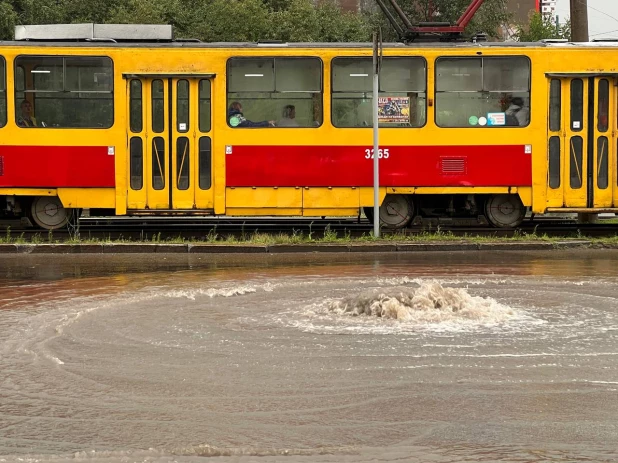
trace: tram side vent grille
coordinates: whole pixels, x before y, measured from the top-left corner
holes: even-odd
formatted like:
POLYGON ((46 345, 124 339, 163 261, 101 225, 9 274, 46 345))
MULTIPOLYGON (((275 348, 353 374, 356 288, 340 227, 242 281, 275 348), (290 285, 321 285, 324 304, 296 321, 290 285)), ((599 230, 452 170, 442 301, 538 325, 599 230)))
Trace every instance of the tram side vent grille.
POLYGON ((0 156, 0 176, 3 176, 4 174, 4 157, 2 156, 0 156))
POLYGON ((461 157, 455 158, 449 157, 447 158, 441 158, 440 162, 441 172, 446 175, 453 174, 465 174, 467 170, 466 158, 461 157))

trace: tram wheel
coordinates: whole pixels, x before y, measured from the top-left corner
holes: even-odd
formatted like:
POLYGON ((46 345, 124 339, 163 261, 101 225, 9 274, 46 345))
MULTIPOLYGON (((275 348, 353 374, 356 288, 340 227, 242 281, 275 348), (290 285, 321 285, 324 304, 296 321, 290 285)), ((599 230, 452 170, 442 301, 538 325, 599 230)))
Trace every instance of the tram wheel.
POLYGON ((31 204, 30 211, 30 215, 34 222, 40 227, 47 230, 54 230, 66 226, 73 215, 73 209, 65 209, 59 198, 54 196, 35 197, 31 204))
POLYGON ((490 196, 485 204, 485 211, 488 221, 494 226, 500 228, 510 228, 519 226, 524 219, 526 210, 518 195, 510 194, 503 194, 490 196))
POLYGON ((383 227, 390 229, 397 229, 402 228, 408 225, 412 219, 414 212, 414 207, 413 202, 403 195, 387 195, 379 209, 380 221, 383 227))

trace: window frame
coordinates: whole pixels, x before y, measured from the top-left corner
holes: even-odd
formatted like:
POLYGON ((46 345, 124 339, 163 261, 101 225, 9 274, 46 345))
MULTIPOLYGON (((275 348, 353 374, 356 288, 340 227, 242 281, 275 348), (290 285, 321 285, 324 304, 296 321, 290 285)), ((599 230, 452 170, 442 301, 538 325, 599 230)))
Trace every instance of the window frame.
MULTIPOLYGON (((322 127, 324 123, 324 63, 321 57, 317 56, 305 56, 301 55, 293 56, 285 56, 274 55, 270 56, 231 56, 226 61, 226 113, 226 123, 229 128, 236 129, 246 129, 251 127, 232 127, 229 123, 229 117, 227 117, 227 113, 230 103, 228 93, 241 93, 239 92, 230 92, 230 63, 234 60, 257 60, 261 59, 268 60, 273 60, 274 71, 273 74, 275 84, 276 86, 276 59, 284 59, 288 60, 303 59, 317 60, 320 65, 320 88, 319 92, 303 92, 301 91, 289 93, 311 93, 320 95, 321 111, 321 120, 319 125, 292 127, 263 127, 270 129, 316 129, 322 127)), ((212 83, 211 85, 211 101, 212 99, 212 83)), ((280 93, 278 92, 269 92, 272 93, 280 93)))
POLYGON ((129 103, 129 130, 131 133, 138 134, 144 132, 144 86, 142 80, 133 78, 129 80, 129 93, 128 97, 129 103), (140 105, 139 118, 139 130, 133 126, 133 116, 137 114, 133 112, 135 108, 134 103, 135 101, 139 101, 140 105), (135 82, 139 83, 139 98, 134 98, 133 83, 135 82))
POLYGON ((550 78, 549 95, 549 104, 548 127, 549 132, 560 132, 562 128, 562 112, 563 108, 562 99, 562 80, 557 78, 550 78), (553 92, 555 87, 557 88, 557 92, 553 92), (553 94, 557 93, 557 95, 553 94))
POLYGON ((165 110, 167 104, 168 110, 168 119, 169 117, 169 113, 172 109, 170 102, 166 102, 166 98, 170 100, 169 91, 169 84, 166 91, 166 83, 170 80, 158 77, 150 81, 150 101, 148 102, 150 106, 150 112, 149 116, 150 120, 150 124, 148 128, 154 134, 159 135, 166 132, 166 127, 168 123, 165 110), (155 97, 155 84, 161 84, 161 98, 155 97), (160 108, 155 105, 155 100, 161 100, 163 103, 160 108), (161 123, 161 127, 159 131, 159 121, 161 123), (161 114, 158 113, 160 109, 161 114), (160 116, 160 121, 158 120, 160 116))
POLYGON ((181 78, 176 80, 175 99, 176 112, 175 116, 176 124, 176 131, 180 134, 186 134, 190 132, 192 120, 191 113, 191 81, 187 78, 181 78), (186 98, 181 98, 180 94, 181 92, 181 85, 186 84, 186 98), (181 119, 186 118, 186 127, 184 130, 180 130, 181 119), (186 101, 186 110, 181 110, 181 101, 186 101))
POLYGON ((608 77, 601 77, 598 81, 598 87, 595 92, 596 96, 596 113, 595 115, 597 131, 602 134, 607 134, 609 131, 609 117, 611 110, 610 100, 611 90, 610 82, 608 77), (605 116, 605 125, 603 125, 602 116, 605 116), (601 86, 604 82, 607 87, 605 88, 601 86))
MULTIPOLYGON (((428 61, 426 57, 418 55, 400 56, 402 55, 392 56, 383 56, 382 59, 419 59, 423 61, 425 68, 425 103, 424 108, 425 112, 425 116, 423 124, 418 126, 401 126, 397 127, 393 126, 379 126, 380 129, 420 129, 426 127, 428 122, 427 112, 428 114, 429 86, 429 72, 428 61)), ((331 59, 330 64, 330 121, 332 126, 337 129, 372 129, 373 125, 365 127, 360 126, 348 127, 341 127, 334 124, 333 117, 334 113, 332 109, 333 107, 333 93, 356 93, 354 92, 334 92, 334 72, 333 70, 334 62, 339 59, 366 59, 371 60, 372 56, 337 56, 331 59)), ((380 97, 381 90, 379 87, 378 97, 380 97)), ((393 92, 396 93, 405 93, 403 92, 393 92)))
MULTIPOLYGON (((532 120, 532 81, 533 71, 531 58, 527 55, 476 55, 442 55, 435 58, 434 63, 434 93, 433 97, 434 101, 434 123, 436 127, 443 129, 494 129, 499 128, 503 129, 507 128, 512 129, 523 129, 530 128, 532 120), (525 58, 529 66, 528 92, 529 96, 529 109, 530 117, 526 126, 502 126, 498 125, 492 126, 488 125, 482 126, 473 126, 469 125, 463 126, 445 126, 439 125, 437 120, 438 116, 438 93, 505 93, 503 92, 481 91, 482 92, 462 91, 458 92, 452 91, 438 92, 438 62, 442 59, 468 59, 472 58, 481 59, 481 63, 486 59, 499 58, 503 59, 508 58, 525 58)), ((482 64, 481 69, 482 77, 484 73, 484 67, 482 64)), ((523 93, 521 92, 511 91, 511 93, 523 93)))
MULTIPOLYGON (((211 78, 202 78, 197 80, 197 110, 198 112, 196 126, 197 124, 197 131, 201 134, 206 134, 212 132, 212 99, 212 91, 213 87, 211 78), (203 132, 202 128, 202 101, 208 101, 208 130, 203 132), (209 90, 208 92, 209 96, 207 99, 202 99, 201 96, 202 82, 207 81, 209 90)), ((226 114, 227 112, 227 106, 226 108, 226 114)))
MULTIPOLYGON (((67 93, 108 93, 111 95, 112 109, 111 113, 112 117, 108 126, 98 127, 56 127, 52 126, 38 127, 22 127, 17 124, 17 116, 15 116, 15 125, 20 128, 33 129, 42 128, 46 129, 67 130, 108 130, 113 128, 116 122, 116 97, 115 66, 114 59, 108 55, 82 55, 80 54, 72 55, 26 54, 21 54, 14 57, 13 62, 14 68, 13 77, 16 78, 15 72, 18 66, 23 68, 23 64, 18 64, 18 59, 54 58, 61 59, 63 64, 63 91, 40 91, 43 93, 65 93, 66 75, 64 71, 66 68, 66 59, 77 59, 84 58, 89 59, 96 58, 109 60, 111 69, 111 89, 109 92, 99 91, 77 91, 79 92, 70 91, 67 93)), ((24 96, 28 93, 37 94, 36 88, 30 91, 26 88, 26 76, 24 67, 24 88, 23 92, 24 96)), ((16 85, 13 92, 16 100, 17 88, 16 85)), ((15 100, 15 107, 19 108, 19 103, 15 100)))
POLYGON ((577 77, 569 80, 569 130, 575 134, 586 133, 584 130, 584 126, 591 121, 587 121, 588 116, 585 111, 587 94, 585 82, 590 84, 590 82, 581 77, 577 77), (581 88, 576 89, 574 84, 576 83, 581 84, 581 88), (575 128, 575 122, 579 123, 579 127, 575 128), (575 104, 580 102, 580 105, 575 104), (581 102, 579 100, 581 96, 581 102))
POLYGON ((8 123, 9 116, 8 105, 7 70, 7 62, 3 55, 0 55, 0 63, 2 64, 4 72, 0 76, 2 83, 3 90, 0 94, 0 100, 3 92, 4 95, 4 100, 5 116, 6 116, 4 120, 0 119, 0 128, 5 127, 8 123))

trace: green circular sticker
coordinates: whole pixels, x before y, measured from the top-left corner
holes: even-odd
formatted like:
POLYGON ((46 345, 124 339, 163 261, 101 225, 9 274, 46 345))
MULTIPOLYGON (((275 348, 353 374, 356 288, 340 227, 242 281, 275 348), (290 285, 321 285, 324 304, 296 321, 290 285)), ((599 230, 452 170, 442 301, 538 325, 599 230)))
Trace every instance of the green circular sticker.
POLYGON ((476 116, 471 116, 469 119, 469 124, 473 126, 476 126, 478 123, 479 122, 479 118, 476 116))
POLYGON ((229 123, 231 127, 237 127, 241 123, 241 119, 239 116, 235 115, 230 118, 229 123))

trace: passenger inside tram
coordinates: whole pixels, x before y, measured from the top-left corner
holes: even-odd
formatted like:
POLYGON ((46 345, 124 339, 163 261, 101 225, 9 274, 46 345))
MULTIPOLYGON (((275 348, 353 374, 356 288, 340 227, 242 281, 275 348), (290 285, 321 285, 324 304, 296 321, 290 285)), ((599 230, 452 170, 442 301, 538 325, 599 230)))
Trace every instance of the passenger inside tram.
POLYGON ((99 57, 24 56, 15 59, 15 90, 16 122, 19 127, 88 128, 108 128, 112 126, 114 119, 113 92, 113 71, 111 59, 99 57), (32 115, 36 108, 36 120, 32 115))
POLYGON ((241 103, 237 101, 232 102, 228 111, 228 122, 231 127, 275 127, 275 120, 268 120, 256 122, 246 119, 243 114, 243 109, 241 103))
POLYGON ((32 104, 27 100, 23 100, 20 105, 21 114, 17 120, 17 125, 21 127, 37 127, 37 123, 36 119, 33 115, 33 111, 32 104))
POLYGON ((530 60, 526 57, 443 57, 436 60, 436 100, 435 104, 436 124, 440 127, 480 128, 485 127, 525 127, 529 125, 530 117, 529 100, 530 102, 530 60))
POLYGON ((277 127, 298 127, 299 125, 295 118, 296 116, 296 110, 294 105, 286 105, 283 110, 282 114, 282 118, 277 123, 277 127))
POLYGON ((510 104, 505 113, 506 115, 506 125, 513 126, 520 126, 524 127, 528 125, 530 116, 529 108, 525 107, 524 99, 520 97, 515 97, 511 99, 510 104))
POLYGON ((273 119, 278 121, 270 126, 283 128, 296 127, 317 127, 321 125, 323 117, 322 90, 322 62, 316 58, 280 58, 231 58, 228 62, 227 100, 230 111, 228 115, 228 125, 236 128, 256 127, 230 118, 233 103, 242 102, 242 111, 252 119, 266 122, 273 119))

